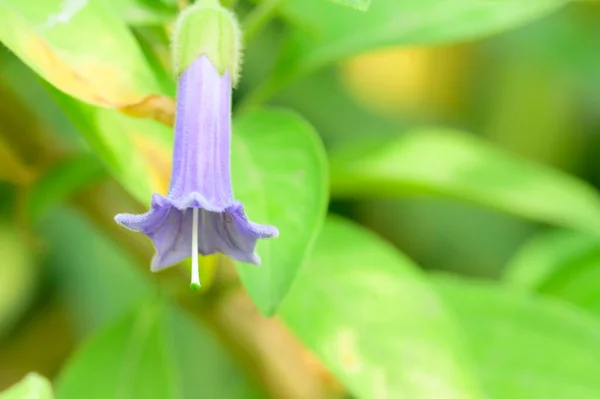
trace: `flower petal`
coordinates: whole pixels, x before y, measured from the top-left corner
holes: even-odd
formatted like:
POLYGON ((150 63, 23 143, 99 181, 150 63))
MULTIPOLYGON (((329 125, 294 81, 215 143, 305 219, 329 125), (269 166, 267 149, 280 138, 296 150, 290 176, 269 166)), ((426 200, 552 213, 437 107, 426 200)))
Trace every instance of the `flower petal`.
POLYGON ((237 203, 223 209, 204 209, 192 196, 183 202, 193 205, 180 210, 180 203, 155 194, 151 210, 143 215, 120 214, 114 219, 119 223, 133 230, 143 232, 152 239, 156 250, 156 254, 152 261, 151 270, 157 271, 173 265, 191 255, 192 225, 192 208, 198 208, 198 252, 203 255, 213 254, 219 252, 224 254, 235 260, 259 265, 260 260, 255 251, 257 240, 261 238, 276 237, 278 233, 277 229, 272 226, 257 224, 248 220, 241 204, 237 203))

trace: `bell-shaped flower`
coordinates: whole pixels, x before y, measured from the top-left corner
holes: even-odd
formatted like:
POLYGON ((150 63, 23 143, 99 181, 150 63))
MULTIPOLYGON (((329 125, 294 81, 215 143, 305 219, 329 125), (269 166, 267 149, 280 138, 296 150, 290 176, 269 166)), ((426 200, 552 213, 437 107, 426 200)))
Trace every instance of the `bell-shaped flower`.
MULTIPOLYGON (((192 255, 192 287, 199 287, 198 266, 198 254, 207 255, 217 253, 222 253, 237 261, 259 264, 260 260, 255 251, 257 239, 278 236, 278 230, 272 226, 257 224, 248 220, 241 203, 234 198, 230 177, 231 105, 232 84, 237 75, 237 54, 232 55, 230 51, 236 51, 235 44, 227 43, 223 46, 222 40, 239 40, 234 20, 231 25, 214 23, 213 28, 221 31, 214 32, 208 31, 200 38, 201 48, 196 45, 175 52, 183 63, 177 65, 179 71, 172 174, 170 187, 166 197, 159 194, 153 194, 150 211, 142 215, 120 214, 114 218, 117 222, 132 230, 142 232, 152 239, 156 252, 151 264, 151 270, 157 271, 173 265, 192 255), (211 49, 209 40, 217 41, 211 49), (215 53, 220 56, 214 65, 215 53), (218 52, 227 49, 224 56, 218 52)), ((198 7, 189 13, 180 25, 179 34, 185 42, 191 34, 203 33, 190 25, 207 16, 202 14, 190 14, 195 12, 214 13, 215 7, 198 7)), ((228 11, 216 9, 218 17, 227 22, 232 18, 228 11)))

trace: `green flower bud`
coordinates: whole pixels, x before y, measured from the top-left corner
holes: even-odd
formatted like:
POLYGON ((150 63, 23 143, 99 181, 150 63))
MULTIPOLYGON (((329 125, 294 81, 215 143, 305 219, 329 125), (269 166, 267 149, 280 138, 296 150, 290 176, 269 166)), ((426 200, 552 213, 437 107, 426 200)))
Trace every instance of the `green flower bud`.
POLYGON ((173 39, 173 49, 174 69, 177 76, 181 75, 194 61, 202 55, 206 55, 221 75, 229 70, 234 85, 236 84, 240 73, 241 55, 241 33, 235 16, 228 10, 222 7, 217 0, 198 0, 195 4, 181 13, 176 24, 173 39))

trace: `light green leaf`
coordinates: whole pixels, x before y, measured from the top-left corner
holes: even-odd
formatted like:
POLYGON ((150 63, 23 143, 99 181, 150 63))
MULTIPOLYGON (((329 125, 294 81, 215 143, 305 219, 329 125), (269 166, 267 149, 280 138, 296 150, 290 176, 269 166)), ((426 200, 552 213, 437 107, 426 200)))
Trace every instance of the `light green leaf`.
POLYGON ((596 237, 567 230, 550 230, 535 237, 524 245, 504 269, 504 280, 517 286, 534 290, 542 288, 556 274, 568 274, 571 269, 577 269, 577 265, 585 261, 600 248, 600 240, 596 237))
POLYGON ((111 6, 118 15, 122 16, 127 23, 131 25, 143 26, 154 25, 161 25, 171 21, 176 17, 177 11, 175 0, 167 2, 158 0, 109 0, 111 6))
POLYGON ((259 267, 240 263, 237 268, 243 283, 259 309, 268 316, 273 313, 294 279, 299 268, 310 251, 319 231, 326 212, 328 197, 327 163, 324 150, 317 134, 307 122, 292 112, 281 110, 257 110, 235 118, 232 154, 232 172, 235 195, 243 202, 249 218, 258 223, 276 225, 281 235, 275 239, 261 240, 258 244, 257 251, 262 261, 259 267))
POLYGON ((46 378, 36 373, 30 373, 22 380, 17 384, 0 394, 0 399, 53 399, 54 397, 51 384, 46 378))
POLYGON ((418 268, 388 244, 350 222, 331 217, 326 223, 310 260, 302 270, 288 296, 282 304, 280 315, 293 332, 311 349, 356 398, 380 398, 459 399, 484 398, 475 382, 462 340, 452 319, 418 268))
POLYGON ((600 239, 595 236, 591 236, 575 232, 558 230, 549 232, 536 237, 528 243, 524 247, 507 266, 504 277, 506 281, 520 287, 554 296, 566 300, 594 313, 600 316, 600 239))
POLYGON ((595 190, 584 182, 558 171, 509 155, 473 137, 450 130, 436 129, 425 129, 411 132, 395 138, 354 142, 334 152, 331 158, 332 195, 339 197, 391 197, 416 194, 429 194, 459 199, 535 220, 600 234, 600 197, 595 190))
POLYGON ((62 91, 89 103, 110 108, 119 108, 139 103, 148 96, 159 91, 158 85, 133 36, 126 26, 124 21, 102 0, 2 0, 0 4, 0 40, 23 61, 45 79, 62 91))
POLYGON ((333 1, 356 9, 362 11, 367 11, 371 3, 371 0, 331 0, 333 1))
POLYGON ((554 300, 532 296, 523 292, 504 289, 491 283, 476 283, 441 277, 436 279, 440 293, 458 317, 468 338, 478 364, 477 368, 490 399, 595 399, 600 397, 600 381, 597 377, 597 371, 600 367, 600 322, 575 308, 554 300))
POLYGON ((230 360, 211 333, 181 311, 165 304, 151 303, 136 310, 98 335, 79 351, 63 371, 57 383, 57 399, 105 399, 109 398, 180 399, 199 397, 237 399, 264 398, 240 372, 236 364, 230 360))
POLYGON ((134 197, 144 204, 149 204, 153 193, 167 194, 171 167, 172 129, 153 120, 140 119, 127 116, 115 110, 94 107, 75 100, 55 90, 53 94, 58 103, 81 133, 110 172, 134 197))

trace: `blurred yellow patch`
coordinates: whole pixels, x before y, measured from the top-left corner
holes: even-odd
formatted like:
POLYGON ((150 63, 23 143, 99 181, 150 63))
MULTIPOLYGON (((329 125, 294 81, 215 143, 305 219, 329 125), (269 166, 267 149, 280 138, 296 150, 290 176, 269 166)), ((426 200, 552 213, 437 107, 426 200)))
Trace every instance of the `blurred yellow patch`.
POLYGON ((393 48, 366 53, 358 56, 343 64, 341 74, 346 88, 356 101, 368 108, 385 115, 392 116, 414 113, 433 108, 443 112, 453 111, 461 101, 460 86, 465 74, 466 48, 457 46, 448 47, 393 48))

